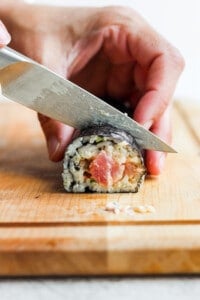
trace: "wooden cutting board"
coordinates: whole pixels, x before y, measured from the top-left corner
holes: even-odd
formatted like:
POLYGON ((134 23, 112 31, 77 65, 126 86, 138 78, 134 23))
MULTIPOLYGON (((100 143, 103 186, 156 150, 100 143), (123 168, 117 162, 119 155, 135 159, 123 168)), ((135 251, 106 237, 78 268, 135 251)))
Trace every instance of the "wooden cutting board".
POLYGON ((176 103, 174 109, 174 130, 173 145, 180 153, 168 155, 167 163, 163 174, 157 178, 149 176, 138 194, 68 194, 64 192, 61 178, 62 164, 54 164, 48 160, 44 139, 39 127, 35 113, 17 104, 5 103, 0 106, 0 275, 50 275, 129 274, 170 273, 195 273, 200 272, 200 124, 200 107, 191 107, 176 103), (151 213, 128 215, 124 213, 115 214, 105 211, 106 203, 116 201, 122 206, 129 205, 133 206, 147 204, 154 205, 156 213, 151 213))

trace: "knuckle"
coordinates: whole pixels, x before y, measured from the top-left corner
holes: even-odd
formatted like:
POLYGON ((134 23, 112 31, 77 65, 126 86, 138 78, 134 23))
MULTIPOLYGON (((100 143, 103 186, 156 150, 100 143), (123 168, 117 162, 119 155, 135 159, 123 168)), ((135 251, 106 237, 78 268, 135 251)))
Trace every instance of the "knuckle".
POLYGON ((185 61, 182 55, 178 49, 174 47, 172 47, 170 53, 170 57, 172 62, 175 66, 176 68, 180 70, 180 72, 182 72, 185 66, 185 61))
POLYGON ((114 5, 116 6, 111 6, 105 7, 105 11, 112 13, 110 14, 123 15, 130 15, 130 10, 131 12, 132 8, 126 6, 120 5, 114 5))
POLYGON ((115 24, 124 24, 122 25, 129 23, 130 19, 132 22, 133 16, 133 9, 125 6, 106 6, 108 7, 103 7, 99 13, 99 15, 98 19, 101 24, 99 25, 104 26, 115 24))

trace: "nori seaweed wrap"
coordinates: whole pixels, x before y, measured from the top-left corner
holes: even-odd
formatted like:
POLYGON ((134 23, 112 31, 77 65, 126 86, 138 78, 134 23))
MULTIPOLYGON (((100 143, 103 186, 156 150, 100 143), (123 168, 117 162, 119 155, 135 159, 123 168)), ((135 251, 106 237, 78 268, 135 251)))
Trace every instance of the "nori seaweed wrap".
POLYGON ((89 191, 96 192, 107 192, 111 193, 118 192, 137 192, 144 179, 146 172, 142 155, 134 137, 122 130, 113 127, 109 125, 103 125, 86 128, 80 133, 79 137, 75 138, 67 148, 65 154, 64 163, 64 167, 62 175, 65 190, 69 192, 85 192, 89 191))

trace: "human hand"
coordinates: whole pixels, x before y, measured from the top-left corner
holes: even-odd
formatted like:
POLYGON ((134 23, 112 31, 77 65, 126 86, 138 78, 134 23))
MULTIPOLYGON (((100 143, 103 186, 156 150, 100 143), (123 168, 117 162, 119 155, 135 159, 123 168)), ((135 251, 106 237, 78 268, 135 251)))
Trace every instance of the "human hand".
MULTIPOLYGON (((177 49, 172 46, 149 25, 144 19, 131 9, 119 7, 95 8, 65 8, 19 5, 9 15, 4 21, 12 34, 12 47, 43 64, 58 73, 98 96, 104 98, 108 97, 118 102, 128 103, 132 110, 134 119, 170 144, 171 138, 170 113, 171 100, 177 81, 184 65, 183 60, 177 49)), ((41 115, 39 119, 46 138, 50 158, 54 161, 58 161, 63 158, 64 151, 73 134, 73 128, 41 115)), ((146 165, 149 173, 155 175, 160 173, 164 164, 165 154, 160 152, 146 151, 146 165)))

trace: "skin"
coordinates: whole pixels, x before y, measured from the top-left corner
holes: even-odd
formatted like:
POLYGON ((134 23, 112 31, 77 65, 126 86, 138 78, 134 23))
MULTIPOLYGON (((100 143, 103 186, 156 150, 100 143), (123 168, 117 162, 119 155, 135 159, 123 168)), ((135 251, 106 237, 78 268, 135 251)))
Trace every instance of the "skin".
POLYGON ((4 47, 6 45, 10 42, 11 38, 4 25, 0 20, 0 48, 4 47))
MULTIPOLYGON (((136 12, 130 8, 116 7, 94 8, 60 8, 40 6, 30 6, 22 4, 15 4, 15 9, 4 8, 3 12, 0 12, 0 17, 13 37, 10 46, 41 63, 96 95, 105 99, 110 98, 117 102, 128 103, 132 110, 133 118, 167 142, 171 143, 171 123, 170 119, 171 99, 178 79, 184 67, 184 61, 178 50, 171 45, 161 36, 136 12)), ((74 129, 42 115, 38 116, 46 139, 50 160, 57 161, 62 159, 66 146, 71 140, 74 129)), ((163 169, 166 153, 146 151, 146 166, 149 173, 157 176, 163 169)))

